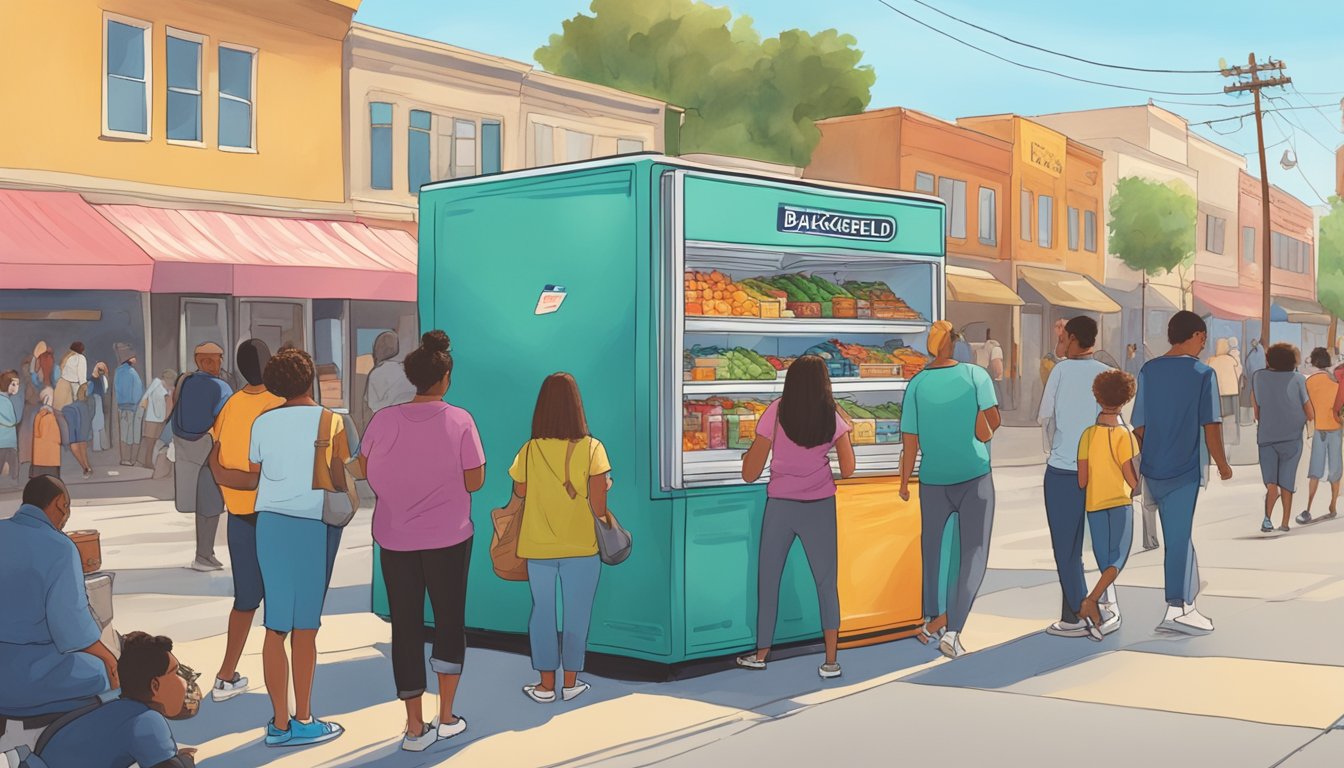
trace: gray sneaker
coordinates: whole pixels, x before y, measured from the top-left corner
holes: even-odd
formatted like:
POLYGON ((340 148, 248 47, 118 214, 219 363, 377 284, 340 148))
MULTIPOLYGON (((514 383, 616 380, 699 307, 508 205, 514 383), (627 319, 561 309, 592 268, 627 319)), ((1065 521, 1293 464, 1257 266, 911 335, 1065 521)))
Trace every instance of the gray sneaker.
POLYGON ((950 632, 944 635, 940 642, 939 649, 944 656, 950 659, 956 659, 966 654, 967 652, 959 641, 959 633, 950 632))
POLYGON ((842 670, 838 662, 828 662, 822 664, 818 670, 819 676, 824 679, 833 679, 842 676, 842 670))
POLYGON ((197 558, 187 567, 199 572, 209 572, 222 570, 222 564, 215 564, 201 558, 197 558))
POLYGON ((1047 634, 1058 637, 1073 638, 1087 637, 1089 633, 1086 622, 1081 620, 1074 622, 1066 622, 1061 620, 1053 623, 1045 630, 1047 634))

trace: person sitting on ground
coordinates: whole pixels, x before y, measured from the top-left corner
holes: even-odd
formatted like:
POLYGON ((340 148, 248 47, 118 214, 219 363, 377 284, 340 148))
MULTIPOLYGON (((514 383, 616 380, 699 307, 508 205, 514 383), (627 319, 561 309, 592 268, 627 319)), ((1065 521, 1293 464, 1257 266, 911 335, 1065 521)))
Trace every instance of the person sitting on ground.
POLYGON ((1311 509, 1321 479, 1328 478, 1331 488, 1331 495, 1327 514, 1319 519, 1330 519, 1336 517, 1342 476, 1344 476, 1344 456, 1342 452, 1342 424, 1334 404, 1340 386, 1329 370, 1333 362, 1327 349, 1319 347, 1311 351, 1310 362, 1317 370, 1306 379, 1307 392, 1315 413, 1309 463, 1309 498, 1307 508, 1296 517, 1300 525, 1313 522, 1311 509))
POLYGON ((1270 345, 1266 353, 1266 369, 1256 372, 1252 380, 1253 409, 1258 428, 1259 460, 1263 481, 1267 489, 1261 532, 1268 533, 1275 530, 1271 518, 1275 504, 1282 500, 1282 521, 1279 531, 1288 532, 1292 500, 1303 447, 1303 431, 1316 417, 1303 376, 1296 371, 1299 359, 1297 347, 1284 343, 1270 345))
POLYGON ((122 692, 120 698, 94 706, 42 738, 34 752, 48 768, 130 768, 133 764, 145 768, 195 768, 194 749, 179 749, 167 721, 194 716, 198 703, 191 696, 190 672, 181 666, 172 652, 172 639, 136 631, 124 636, 120 661, 122 692))
POLYGON ((1101 411, 1094 425, 1085 429, 1079 442, 1077 459, 1079 487, 1085 490, 1085 509, 1100 577, 1089 594, 1082 601, 1078 614, 1086 623, 1088 636, 1095 641, 1102 641, 1105 618, 1099 605, 1123 568, 1132 545, 1133 529, 1132 498, 1138 494, 1141 487, 1134 459, 1137 455, 1137 446, 1131 431, 1123 422, 1120 410, 1134 397, 1136 386, 1134 376, 1114 369, 1095 376, 1092 389, 1101 411))

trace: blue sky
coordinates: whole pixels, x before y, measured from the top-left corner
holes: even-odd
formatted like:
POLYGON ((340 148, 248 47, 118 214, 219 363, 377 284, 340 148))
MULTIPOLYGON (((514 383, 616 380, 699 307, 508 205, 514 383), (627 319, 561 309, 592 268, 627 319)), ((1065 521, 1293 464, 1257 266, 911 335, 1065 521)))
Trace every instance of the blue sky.
MULTIPOLYGON (((1313 206, 1334 191, 1334 158, 1329 151, 1342 142, 1339 101, 1344 95, 1344 49, 1338 43, 1344 28, 1344 4, 1335 0, 1255 0, 1130 0, 1103 4, 1061 0, 1008 3, 985 0, 927 0, 941 10, 1022 41, 1103 62, 1152 68, 1216 69, 1220 56, 1237 65, 1251 52, 1284 60, 1298 90, 1274 89, 1294 106, 1327 105, 1320 110, 1293 110, 1265 120, 1266 143, 1271 145, 1270 179, 1313 206), (1280 169, 1277 160, 1287 148, 1296 148, 1300 171, 1280 169)), ((792 27, 816 31, 834 27, 854 35, 877 75, 871 107, 906 106, 944 117, 1007 112, 1027 115, 1146 102, 1149 94, 1077 83, 1002 63, 908 21, 876 0, 710 0, 752 17, 762 36, 792 27)), ((435 2, 428 0, 364 0, 357 21, 529 62, 564 19, 588 10, 589 0, 495 0, 481 3, 435 2)), ((1152 90, 1206 92, 1200 96, 1152 95, 1157 99, 1247 105, 1244 109, 1159 103, 1195 122, 1239 115, 1249 110, 1249 99, 1221 95, 1226 80, 1217 75, 1155 75, 1100 68, 1025 49, 961 25, 911 0, 887 0, 891 5, 948 32, 1008 58, 1076 76, 1152 90)), ((1247 118, 1194 129, 1237 152, 1255 152, 1254 119, 1247 118)), ((1249 169, 1258 174, 1257 156, 1249 154, 1249 169)))

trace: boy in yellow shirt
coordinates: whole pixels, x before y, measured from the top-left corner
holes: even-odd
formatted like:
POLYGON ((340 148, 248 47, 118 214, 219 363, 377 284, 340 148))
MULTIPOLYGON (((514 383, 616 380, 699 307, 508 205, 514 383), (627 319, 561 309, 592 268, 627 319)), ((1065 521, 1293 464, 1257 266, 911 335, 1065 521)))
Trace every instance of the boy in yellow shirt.
POLYGON ((1124 371, 1113 370, 1098 374, 1091 389, 1101 409, 1096 424, 1083 431, 1078 450, 1078 485, 1085 490, 1085 506, 1100 578, 1077 612, 1087 624, 1090 639, 1101 641, 1104 634, 1120 627, 1118 609, 1105 620, 1098 602, 1115 581, 1124 566, 1132 546, 1133 529, 1132 498, 1139 493, 1140 485, 1135 464, 1137 444, 1128 426, 1123 423, 1120 411, 1135 395, 1136 383, 1134 377, 1124 371))

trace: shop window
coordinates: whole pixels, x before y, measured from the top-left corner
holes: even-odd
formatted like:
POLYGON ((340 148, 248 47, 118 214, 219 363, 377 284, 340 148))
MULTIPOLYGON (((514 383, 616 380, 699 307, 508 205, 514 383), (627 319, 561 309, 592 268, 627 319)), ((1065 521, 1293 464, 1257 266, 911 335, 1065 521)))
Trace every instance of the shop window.
POLYGON ((1226 220, 1212 215, 1206 215, 1206 240, 1205 249, 1213 253, 1223 254, 1225 249, 1225 234, 1226 220))
POLYGON ((299 302, 244 300, 240 304, 240 317, 239 328, 243 338, 256 338, 262 340, 273 353, 288 347, 306 349, 306 336, 304 322, 304 307, 299 302))
POLYGON ((105 135, 132 138, 149 138, 150 110, 149 88, 151 67, 150 23, 122 17, 105 19, 104 34, 103 131, 105 135))
POLYGON ((203 37, 175 30, 169 30, 166 43, 167 75, 167 140, 172 141, 198 143, 202 142, 202 106, 201 73, 203 37))
POLYGON ((978 219, 979 239, 980 243, 987 245, 995 245, 997 241, 997 217, 996 192, 993 188, 979 187, 978 219))
POLYGON ((461 178, 475 176, 477 167, 477 126, 473 120, 455 119, 454 124, 453 153, 453 178, 461 178))
POLYGON ((408 186, 410 193, 418 195, 421 185, 431 182, 431 142, 432 116, 430 112, 421 110, 410 110, 409 114, 407 159, 408 177, 408 186))
POLYGON ((592 159, 594 137, 590 134, 581 132, 565 130, 565 162, 573 162, 592 159))
POLYGON ((1084 212, 1084 248, 1089 252, 1097 253, 1097 217, 1095 211, 1089 210, 1084 212))
POLYGON ((255 149, 255 114, 254 103, 256 51, 248 48, 220 45, 219 53, 219 144, 222 149, 255 149))
POLYGON ((629 154, 642 152, 644 148, 643 140, 633 139, 618 139, 617 146, 618 154, 629 154))
POLYGON ((1033 194, 1028 190, 1022 189, 1020 194, 1021 200, 1020 226, 1021 238, 1023 241, 1032 242, 1032 235, 1033 221, 1032 212, 1033 194))
POLYGON ((1046 195, 1040 195, 1038 202, 1038 223, 1037 242, 1043 248, 1051 248, 1053 243, 1053 197, 1046 195))
POLYGON ((373 190, 392 190, 392 121, 393 109, 391 103, 379 102, 371 102, 370 107, 370 185, 373 190))
POLYGON ((533 133, 534 137, 534 166, 551 165, 554 161, 554 127, 547 125, 535 124, 533 133))
POLYGON ((346 387, 347 374, 345 329, 346 301, 326 299, 314 301, 312 306, 313 318, 313 358, 316 369, 319 403, 330 408, 347 408, 346 387))
POLYGON ((485 175, 499 173, 502 166, 501 160, 502 154, 501 123, 495 120, 483 120, 481 124, 481 173, 485 175))
POLYGON ((966 236, 966 182, 961 180, 946 178, 938 178, 938 196, 945 202, 947 209, 947 236, 963 240, 966 236))
POLYGON ((1080 210, 1074 207, 1067 207, 1067 239, 1068 249, 1072 251, 1079 251, 1080 229, 1080 210))
POLYGON ((932 174, 921 172, 917 172, 915 176, 915 191, 930 194, 934 194, 935 184, 935 178, 932 174))
POLYGON ((1255 227, 1247 227, 1245 226, 1241 228, 1242 234, 1242 243, 1241 247, 1242 259, 1245 263, 1255 263, 1256 231, 1255 227))

